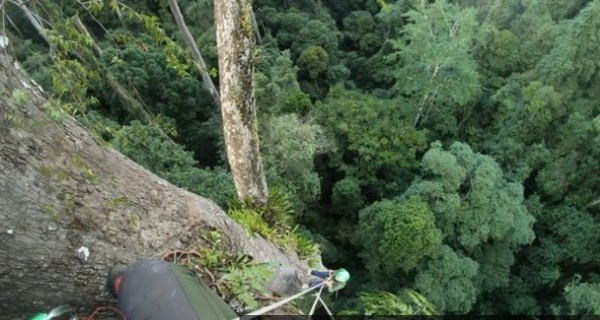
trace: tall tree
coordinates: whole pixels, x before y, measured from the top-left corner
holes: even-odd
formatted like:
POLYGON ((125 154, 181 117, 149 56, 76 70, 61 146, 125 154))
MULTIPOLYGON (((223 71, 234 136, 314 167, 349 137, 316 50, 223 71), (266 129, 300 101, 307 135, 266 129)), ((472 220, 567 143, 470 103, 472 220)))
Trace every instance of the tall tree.
POLYGON ((221 103, 223 126, 227 155, 239 199, 244 199, 248 198, 258 203, 265 203, 268 199, 268 191, 259 148, 258 128, 256 117, 254 69, 255 65, 254 36, 252 25, 252 9, 250 0, 217 0, 214 5, 214 9, 219 67, 221 103))
POLYGON ((438 0, 432 3, 422 0, 418 10, 411 10, 405 15, 411 23, 404 28, 404 34, 401 39, 390 41, 396 52, 391 57, 399 57, 403 62, 402 66, 393 72, 397 80, 396 85, 398 95, 410 97, 408 108, 414 110, 413 126, 429 128, 440 134, 456 133, 462 122, 466 120, 472 112, 471 104, 480 92, 480 78, 475 60, 471 57, 470 46, 474 36, 477 24, 474 9, 464 9, 445 0, 438 0))

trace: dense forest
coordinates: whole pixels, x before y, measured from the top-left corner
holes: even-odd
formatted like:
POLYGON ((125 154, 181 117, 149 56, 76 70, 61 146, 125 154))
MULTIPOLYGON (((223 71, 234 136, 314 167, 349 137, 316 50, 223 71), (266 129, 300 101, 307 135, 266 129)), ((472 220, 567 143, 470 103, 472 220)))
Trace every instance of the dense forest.
MULTIPOLYGON (((300 234, 320 245, 324 265, 330 268, 347 267, 353 278, 337 297, 335 309, 349 313, 402 313, 396 308, 412 291, 423 295, 440 314, 600 314, 600 40, 600 0, 296 0, 254 0, 246 27, 257 36, 249 61, 255 66, 257 119, 263 165, 271 197, 288 201, 300 234)), ((71 114, 102 141, 171 183, 213 200, 241 216, 232 201, 236 193, 225 151, 221 112, 210 86, 220 86, 212 0, 178 0, 180 9, 206 66, 199 68, 166 0, 128 1, 16 0, 1 2, 3 31, 10 39, 14 55, 48 94, 63 102, 46 108, 55 119, 71 114)))

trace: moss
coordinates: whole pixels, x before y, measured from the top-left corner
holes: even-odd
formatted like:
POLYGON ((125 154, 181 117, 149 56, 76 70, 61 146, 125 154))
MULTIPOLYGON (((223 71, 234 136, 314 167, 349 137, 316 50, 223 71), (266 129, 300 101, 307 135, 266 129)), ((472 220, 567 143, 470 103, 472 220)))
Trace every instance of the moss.
POLYGON ((56 168, 53 168, 45 166, 41 166, 37 168, 37 170, 40 174, 46 178, 51 179, 58 183, 62 183, 68 176, 68 173, 64 170, 56 168))
POLYGON ((5 122, 17 128, 24 128, 26 123, 25 119, 23 117, 20 113, 13 109, 8 109, 10 110, 6 110, 5 114, 3 116, 5 122))
POLYGON ((66 137, 66 135, 64 134, 57 134, 53 136, 53 142, 58 146, 62 145, 66 137))
POLYGON ((19 89, 17 89, 12 92, 11 99, 14 103, 20 106, 24 105, 29 99, 28 93, 26 91, 19 89))
POLYGON ((52 173, 52 169, 48 167, 44 166, 40 166, 42 167, 37 168, 38 172, 43 176, 47 178, 52 178, 53 174, 52 173))
POLYGON ((49 215, 51 217, 55 220, 57 220, 59 217, 60 216, 58 211, 55 209, 53 205, 49 204, 42 204, 40 207, 40 211, 45 214, 49 215))
POLYGON ((97 176, 88 164, 84 162, 82 158, 78 155, 74 153, 71 157, 71 161, 74 167, 85 177, 86 181, 87 182, 91 184, 95 184, 99 181, 97 176))
POLYGON ((120 196, 122 197, 115 198, 111 200, 111 206, 116 208, 117 207, 124 204, 128 202, 128 198, 124 196, 120 196))
POLYGON ((117 187, 118 185, 118 183, 116 177, 113 175, 111 175, 109 182, 112 187, 117 187))
POLYGON ((138 214, 134 212, 129 215, 129 226, 133 229, 138 229, 140 222, 140 218, 138 214))
POLYGON ((252 20, 252 8, 250 0, 238 0, 238 4, 240 5, 241 9, 241 16, 240 25, 245 37, 251 38, 253 33, 252 20))
POLYGON ((64 170, 57 169, 55 172, 55 180, 57 183, 61 183, 68 178, 68 173, 64 170))
POLYGON ((75 211, 76 205, 75 200, 75 196, 69 192, 67 191, 62 191, 57 197, 61 200, 61 204, 65 213, 69 214, 73 214, 75 211))

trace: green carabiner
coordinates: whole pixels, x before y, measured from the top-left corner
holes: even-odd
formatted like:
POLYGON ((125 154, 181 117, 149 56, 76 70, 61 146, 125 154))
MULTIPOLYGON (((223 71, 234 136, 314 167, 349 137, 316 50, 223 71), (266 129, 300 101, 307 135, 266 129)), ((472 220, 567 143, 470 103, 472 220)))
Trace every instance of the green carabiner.
POLYGON ((70 307, 67 305, 62 305, 51 310, 48 314, 44 313, 40 313, 36 315, 32 318, 29 320, 50 320, 65 313, 72 311, 70 307))

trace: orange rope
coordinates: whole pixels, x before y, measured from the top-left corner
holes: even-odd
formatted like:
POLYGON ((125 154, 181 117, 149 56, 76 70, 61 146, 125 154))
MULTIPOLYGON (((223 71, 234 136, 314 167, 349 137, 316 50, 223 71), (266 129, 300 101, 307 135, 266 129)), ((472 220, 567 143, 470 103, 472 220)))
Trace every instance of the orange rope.
POLYGON ((119 310, 116 308, 112 306, 103 306, 101 307, 97 307, 90 316, 86 317, 82 317, 81 320, 96 320, 96 318, 100 312, 111 312, 115 314, 122 320, 127 320, 126 316, 119 310))

